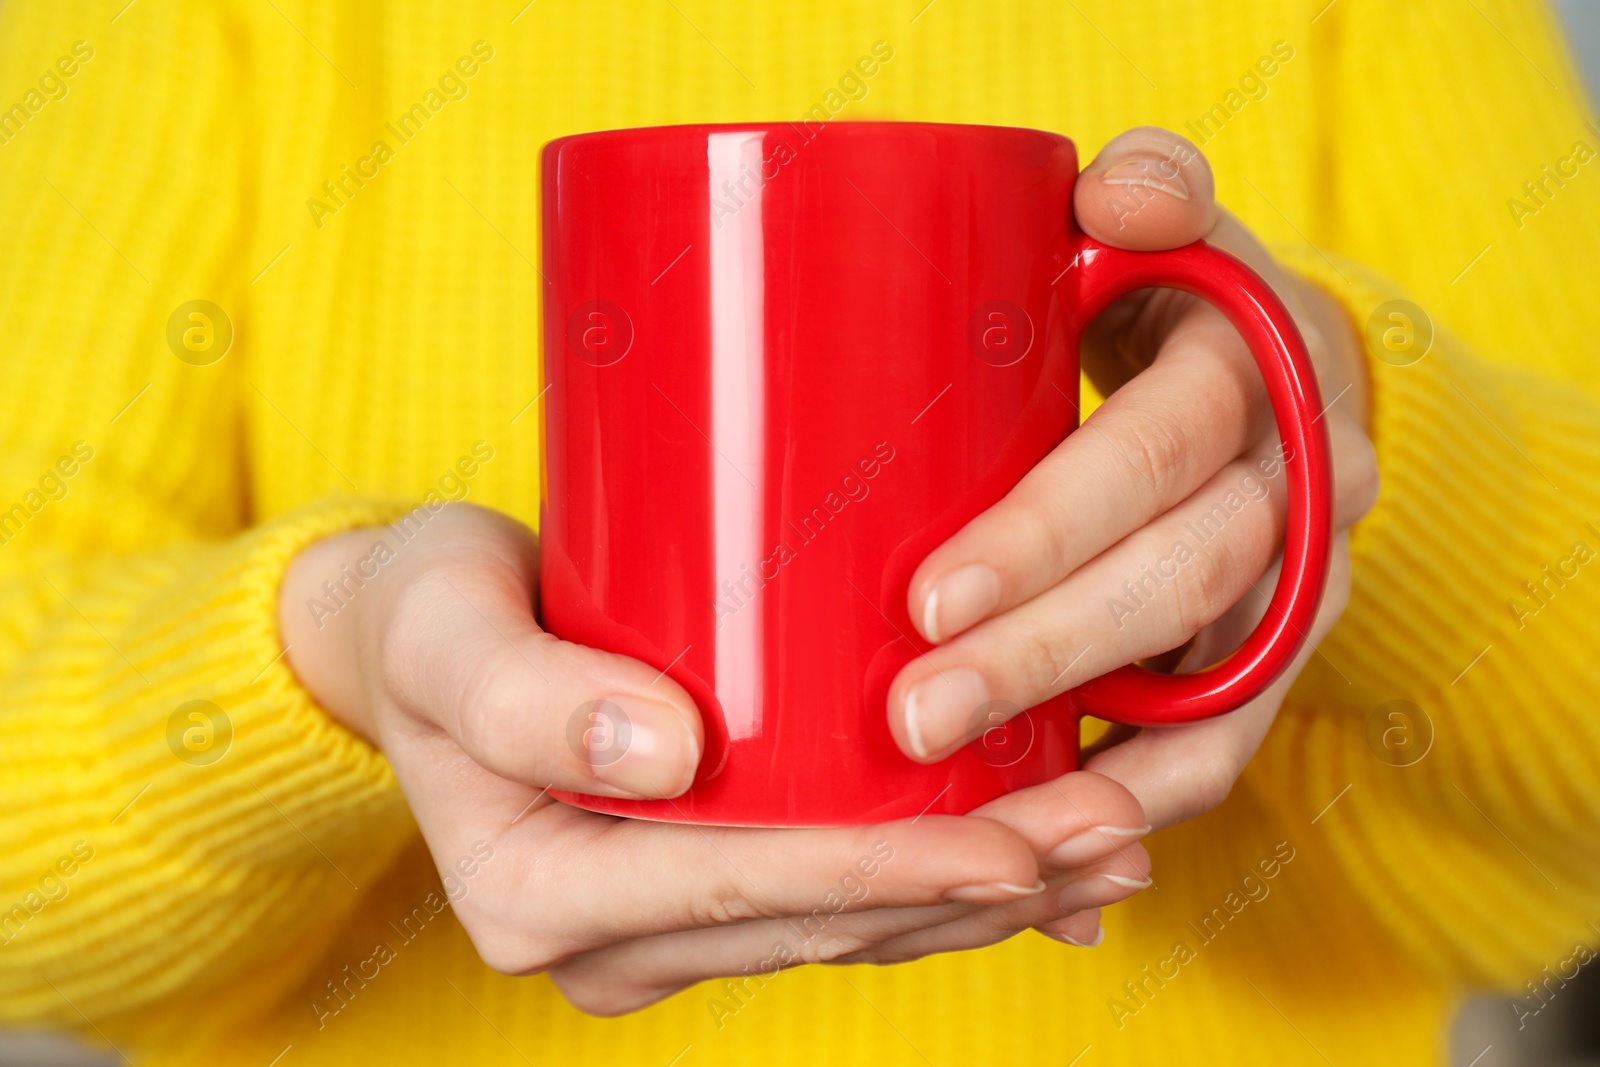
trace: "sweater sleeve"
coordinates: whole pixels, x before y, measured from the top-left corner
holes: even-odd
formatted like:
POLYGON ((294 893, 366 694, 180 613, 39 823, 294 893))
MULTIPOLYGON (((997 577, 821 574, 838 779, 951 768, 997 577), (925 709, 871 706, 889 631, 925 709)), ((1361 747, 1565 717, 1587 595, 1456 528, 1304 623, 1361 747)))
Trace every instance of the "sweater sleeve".
POLYGON ((1576 79, 1539 4, 1487 3, 1447 12, 1430 3, 1397 7, 1358 2, 1335 7, 1328 33, 1384 51, 1410 39, 1400 21, 1454 20, 1449 65, 1424 82, 1402 55, 1366 55, 1348 76, 1403 80, 1407 93, 1328 91, 1336 100, 1407 100, 1389 113, 1343 114, 1329 128, 1339 156, 1325 250, 1282 249, 1283 259, 1337 296, 1367 340, 1382 488, 1378 505, 1353 535, 1354 592, 1347 612, 1295 688, 1246 781, 1282 811, 1304 813, 1336 859, 1347 894, 1363 901, 1409 957, 1438 976, 1515 988, 1596 935, 1584 925, 1600 913, 1600 717, 1600 670, 1594 651, 1600 613, 1600 282, 1600 163, 1587 163, 1571 178, 1579 142, 1600 156, 1600 133, 1584 114, 1576 79), (1510 173, 1537 179, 1565 158, 1567 181, 1547 181, 1537 203, 1510 173), (1438 167, 1433 179, 1373 197, 1404 174, 1421 179, 1425 159, 1438 167), (1384 277, 1355 264, 1383 263, 1384 277))
POLYGON ((399 512, 386 502, 339 498, 260 522, 251 517, 240 426, 249 389, 249 272, 237 264, 248 227, 248 198, 219 197, 217 190, 244 185, 247 126, 238 120, 246 72, 215 65, 239 47, 237 27, 210 5, 140 5, 113 22, 100 4, 7 4, 0 8, 0 85, 33 85, 2 129, 0 191, 8 222, 0 231, 0 380, 0 1014, 0 1023, 94 1027, 178 992, 211 989, 226 974, 276 972, 323 941, 415 830, 383 757, 322 714, 286 668, 276 620, 278 587, 289 561, 308 543, 334 532, 390 520, 399 512), (220 306, 236 330, 230 346, 207 346, 223 329, 218 315, 184 346, 182 330, 205 325, 175 312, 195 298, 220 306))
MULTIPOLYGON (((1592 846, 1600 827, 1600 675, 1593 652, 1600 609, 1600 403, 1552 376, 1488 364, 1459 339, 1443 333, 1417 363, 1400 367, 1373 357, 1374 433, 1383 484, 1378 505, 1352 536, 1354 590, 1346 614, 1292 691, 1280 720, 1251 769, 1250 782, 1310 819, 1336 800, 1316 824, 1338 858, 1352 894, 1362 897, 1418 961, 1451 976, 1516 988, 1544 962, 1566 955, 1600 908, 1600 859, 1592 846)), ((1349 283, 1305 262, 1302 269, 1327 281, 1354 315, 1400 297, 1347 262, 1339 264, 1349 283)))

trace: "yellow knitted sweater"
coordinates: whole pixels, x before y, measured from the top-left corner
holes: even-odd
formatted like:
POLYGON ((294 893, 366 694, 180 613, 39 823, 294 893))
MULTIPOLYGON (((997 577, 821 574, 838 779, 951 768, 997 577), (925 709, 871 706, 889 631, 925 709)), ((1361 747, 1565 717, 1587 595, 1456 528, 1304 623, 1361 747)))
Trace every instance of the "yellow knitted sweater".
POLYGON ((1075 2, 595 0, 460 0, 383 6, 284 0, 9 0, 0 14, 0 693, 0 1024, 65 1028, 154 1064, 516 1063, 737 1064, 1436 1063, 1451 1000, 1473 984, 1519 993, 1532 1014, 1600 934, 1600 716, 1596 716, 1600 528, 1600 136, 1544 9, 1524 0, 1079 0, 1075 2), (393 515, 435 490, 535 520, 539 464, 538 147, 553 136, 615 126, 796 117, 819 105, 833 114, 1035 126, 1075 135, 1086 158, 1125 126, 1161 123, 1195 138, 1215 164, 1221 200, 1366 324, 1384 301, 1403 298, 1431 348, 1413 363, 1385 311, 1371 335, 1383 499, 1357 532, 1354 601, 1293 691, 1264 747, 1221 809, 1152 840, 1157 887, 1108 912, 1103 948, 1072 951, 1031 933, 989 950, 884 969, 802 968, 753 993, 710 983, 622 1020, 581 1017, 543 977, 501 978, 482 966, 456 922, 385 760, 318 710, 283 663, 273 606, 285 564, 313 539, 393 515), (213 301, 232 322, 231 348, 214 360, 225 324, 187 318, 189 300, 213 301), (893 52, 870 80, 845 75, 873 50, 893 52), (460 457, 488 453, 469 480, 452 474, 460 457))

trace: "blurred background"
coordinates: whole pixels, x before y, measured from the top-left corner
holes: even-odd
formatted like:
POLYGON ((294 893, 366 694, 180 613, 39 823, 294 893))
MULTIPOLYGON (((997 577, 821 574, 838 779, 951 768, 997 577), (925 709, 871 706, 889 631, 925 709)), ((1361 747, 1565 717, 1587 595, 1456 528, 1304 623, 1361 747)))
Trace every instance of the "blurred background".
MULTIPOLYGON (((1521 1016, 1518 1003, 1495 997, 1473 997, 1466 1002, 1457 1018, 1451 1037, 1452 1067, 1600 1067, 1600 975, 1589 969, 1548 998, 1548 1005, 1532 1017, 1521 1016)), ((1564 20, 1573 50, 1585 73, 1592 113, 1600 96, 1600 0, 1552 0, 1564 20)), ((1527 1007, 1539 1006, 1530 1000, 1527 1007)))
MULTIPOLYGON (((1452 1067, 1600 1067, 1600 972, 1587 967, 1579 976, 1545 997, 1546 1005, 1533 1016, 1526 1011, 1539 1005, 1530 999, 1525 1006, 1498 997, 1478 996, 1467 999, 1456 1019, 1451 1037, 1452 1067)), ((51 1035, 0 1035, 0 1067, 107 1067, 121 1062, 119 1058, 84 1049, 51 1035)), ((1584 69, 1591 103, 1600 99, 1600 0, 1550 0, 1565 22, 1574 53, 1584 69)))
POLYGON ((1555 5, 1565 20, 1574 49, 1586 72, 1591 101, 1600 98, 1600 0, 1556 0, 1555 5))

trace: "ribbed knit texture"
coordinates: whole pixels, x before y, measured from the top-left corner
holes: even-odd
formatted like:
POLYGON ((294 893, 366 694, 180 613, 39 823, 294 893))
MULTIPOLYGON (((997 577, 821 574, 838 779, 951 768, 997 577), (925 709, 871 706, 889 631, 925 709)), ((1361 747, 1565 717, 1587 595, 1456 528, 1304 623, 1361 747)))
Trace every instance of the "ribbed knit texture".
POLYGON ((1600 140, 1543 8, 1514 0, 1290 0, 722 4, 699 0, 478 0, 378 6, 274 0, 11 1, 0 6, 0 107, 23 102, 26 122, 0 139, 0 512, 21 503, 26 521, 0 548, 0 923, 0 1022, 71 1029, 157 1064, 531 1063, 711 1064, 1349 1064, 1437 1062, 1446 1010, 1468 983, 1516 990, 1600 935, 1583 924, 1600 916, 1600 666, 1589 643, 1600 608, 1600 563, 1589 562, 1520 619, 1510 606, 1583 543, 1600 552, 1599 160, 1557 185, 1541 170, 1600 140), (711 984, 619 1021, 579 1016, 542 976, 514 981, 485 969, 447 910, 408 942, 394 928, 439 885, 386 763, 314 707, 279 657, 274 590, 293 554, 326 533, 387 519, 423 496, 480 439, 495 449, 468 498, 534 522, 538 503, 538 376, 538 147, 552 136, 609 126, 799 117, 880 39, 895 55, 839 115, 1032 125, 1075 135, 1085 155, 1135 123, 1189 127, 1221 104, 1229 118, 1204 141, 1224 204, 1344 302, 1359 327, 1392 296, 1426 307, 1439 337, 1413 366, 1372 360, 1383 498, 1354 536, 1356 588, 1349 612, 1296 686, 1263 749, 1221 809, 1152 840, 1157 887, 1107 913, 1104 946, 1077 952, 1030 934, 993 949, 880 970, 814 968, 786 974, 719 1026, 711 984), (206 368, 178 361, 164 340, 172 309, 193 298, 221 304, 237 328, 232 351, 206 368), (1432 719, 1432 749, 1408 768, 1375 758, 1368 719, 1387 701, 1412 700, 1432 719), (226 709, 234 737, 223 759, 200 766, 173 755, 168 719, 192 699, 226 709), (494 53, 408 144, 386 129, 481 40, 494 53), (395 154, 339 211, 316 218, 306 204, 384 140, 395 154), (313 1004, 383 940, 397 956, 319 1028, 313 1004), (58 98, 33 109, 26 94, 80 40, 91 49, 58 98), (1294 851, 1260 899, 1228 912, 1281 841, 1294 851), (81 440, 93 458, 31 500, 27 495, 81 440), (1294 55, 1259 84, 1245 78, 1280 40, 1294 55), (1193 927, 1219 907, 1229 919, 1210 941, 1193 927))

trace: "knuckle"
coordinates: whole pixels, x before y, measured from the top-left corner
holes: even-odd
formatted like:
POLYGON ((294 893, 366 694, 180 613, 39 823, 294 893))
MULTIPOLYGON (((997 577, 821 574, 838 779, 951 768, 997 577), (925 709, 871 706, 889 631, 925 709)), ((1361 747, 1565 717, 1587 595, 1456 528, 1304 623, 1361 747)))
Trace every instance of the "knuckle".
POLYGON ((466 671, 460 682, 453 708, 457 731, 457 740, 468 752, 476 754, 523 750, 526 739, 521 737, 519 726, 525 719, 516 712, 526 701, 527 688, 511 661, 499 656, 487 656, 466 671))
POLYGON ((1173 610, 1177 626, 1186 639, 1216 620, 1230 606, 1229 595, 1232 590, 1232 569, 1223 551, 1203 548, 1195 554, 1191 563, 1181 569, 1174 582, 1173 610))
POLYGON ((1064 574, 1078 562, 1069 558, 1070 552, 1065 528, 1050 502, 1041 497, 1016 502, 1015 506, 1003 520, 997 543, 1004 544, 1020 533, 1017 540, 1031 547, 1030 558, 1026 561, 1031 568, 1043 562, 1053 574, 1064 574))
POLYGON ((690 905, 690 922, 695 927, 712 927, 733 925, 752 919, 765 917, 762 912, 747 899, 737 895, 722 895, 717 897, 696 901, 690 905))
POLYGON ((377 649, 380 659, 379 682, 388 693, 404 704, 416 706, 435 690, 440 676, 452 667, 451 658, 441 655, 440 620, 459 597, 444 570, 432 569, 409 576, 390 592, 381 614, 382 622, 377 634, 377 649))
POLYGON ((776 913, 770 912, 741 888, 738 880, 724 872, 716 882, 703 891, 695 894, 687 901, 687 921, 690 928, 720 927, 738 924, 753 919, 776 917, 776 913))
POLYGON ((469 893, 451 902, 452 910, 486 966, 507 976, 524 976, 548 971, 588 948, 571 931, 577 929, 571 907, 564 907, 560 893, 552 892, 557 883, 551 869, 560 870, 558 853, 545 852, 534 854, 508 848, 504 861, 497 850, 494 864, 481 867, 469 893), (530 921, 525 900, 544 901, 536 918, 530 921))
POLYGON ((1045 692, 1053 680, 1057 680, 1070 661, 1057 634, 1044 630, 1030 627, 1022 630, 1017 636, 1013 647, 1019 669, 1018 677, 1024 681, 1025 693, 1045 692))
POLYGON ((1221 756, 1214 756, 1199 763, 1193 770, 1194 780, 1190 795, 1194 809, 1192 814, 1197 815, 1210 811, 1221 805, 1230 794, 1237 777, 1237 771, 1232 762, 1221 756))
POLYGON ((406 583, 404 588, 396 591, 379 637, 381 681, 386 690, 402 700, 412 697, 422 688, 422 674, 428 662, 427 652, 434 644, 432 620, 438 603, 436 583, 425 579, 406 583))
POLYGON ((1187 467, 1188 455, 1187 443, 1171 418, 1158 413, 1154 416, 1140 415, 1130 419, 1122 434, 1122 444, 1125 455, 1145 484, 1152 488, 1157 503, 1167 501, 1182 482, 1187 467))
POLYGON ((810 964, 825 964, 838 962, 870 948, 872 942, 861 936, 843 932, 830 932, 810 939, 801 946, 798 956, 802 962, 810 964))

